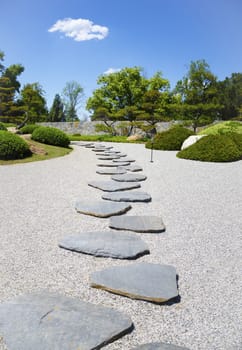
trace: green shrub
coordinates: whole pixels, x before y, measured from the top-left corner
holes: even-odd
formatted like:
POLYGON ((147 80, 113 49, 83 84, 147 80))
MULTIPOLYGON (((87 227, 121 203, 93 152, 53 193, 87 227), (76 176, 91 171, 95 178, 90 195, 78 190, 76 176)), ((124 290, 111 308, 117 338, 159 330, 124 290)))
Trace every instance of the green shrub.
POLYGON ((224 122, 218 123, 207 128, 206 128, 199 132, 199 134, 215 135, 219 134, 234 133, 241 133, 242 135, 242 123, 235 121, 226 121, 224 122))
POLYGON ((8 131, 7 130, 7 129, 4 124, 0 122, 0 130, 8 131))
POLYGON ((177 157, 182 158, 194 160, 204 161, 211 162, 228 162, 235 161, 240 159, 242 154, 231 136, 227 135, 208 135, 189 147, 177 153, 177 157))
POLYGON ((41 143, 57 146, 64 147, 68 147, 70 142, 70 141, 67 135, 62 131, 58 129, 50 127, 42 127, 42 126, 35 129, 32 134, 32 139, 41 143))
POLYGON ((24 126, 18 130, 18 134, 32 134, 35 129, 41 126, 34 124, 28 124, 24 126))
MULTIPOLYGON (((156 134, 153 140, 153 148, 159 150, 180 150, 181 146, 185 139, 194 134, 191 130, 188 129, 181 126, 175 126, 170 129, 161 133, 156 134)), ((151 148, 152 146, 152 142, 150 139, 146 144, 146 148, 151 148)))
POLYGON ((31 152, 28 145, 22 138, 15 134, 11 133, 7 131, 0 131, 0 159, 3 160, 21 159, 31 155, 31 152))
POLYGON ((232 140, 236 145, 239 151, 241 156, 242 156, 242 134, 238 133, 227 133, 226 136, 227 136, 232 139, 232 140))

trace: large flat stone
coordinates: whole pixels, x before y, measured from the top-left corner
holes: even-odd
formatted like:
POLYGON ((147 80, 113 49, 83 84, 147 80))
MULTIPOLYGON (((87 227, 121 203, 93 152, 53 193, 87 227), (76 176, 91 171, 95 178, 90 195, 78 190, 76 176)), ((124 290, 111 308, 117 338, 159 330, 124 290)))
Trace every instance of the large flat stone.
POLYGON ((117 161, 117 163, 122 162, 135 162, 135 160, 131 158, 127 158, 129 157, 121 159, 116 159, 112 161, 116 163, 117 161))
POLYGON ((124 191, 120 192, 106 193, 102 195, 102 199, 119 202, 149 202, 151 201, 151 197, 148 193, 144 192, 134 191, 124 191))
POLYGON ((63 296, 46 293, 21 296, 0 305, 0 332, 9 350, 75 350, 80 349, 84 350, 99 349, 108 343, 120 337, 126 333, 132 330, 132 322, 130 318, 123 314, 113 309, 85 302, 75 299, 63 296))
POLYGON ((75 208, 77 212, 87 215, 89 215, 97 217, 106 218, 115 215, 120 215, 126 212, 131 209, 131 206, 124 203, 114 203, 102 201, 95 201, 83 200, 76 203, 75 208))
POLYGON ((109 192, 113 192, 120 191, 128 190, 141 187, 139 183, 119 183, 115 181, 93 181, 88 183, 89 186, 97 188, 103 191, 109 192))
POLYGON ((137 165, 131 165, 123 167, 127 170, 132 172, 143 171, 143 168, 137 165))
POLYGON ((165 231, 165 227, 161 217, 155 216, 123 216, 125 217, 121 217, 111 218, 110 220, 109 227, 112 228, 120 230, 127 230, 136 232, 149 233, 159 233, 165 231))
POLYGON ((165 343, 148 343, 136 347, 131 350, 190 350, 187 348, 171 344, 165 343))
POLYGON ((119 155, 106 155, 104 156, 99 156, 98 159, 101 160, 115 160, 120 159, 119 155))
POLYGON ((133 233, 108 231, 99 232, 98 230, 94 232, 84 232, 74 236, 68 236, 60 241, 59 246, 69 250, 101 257, 108 257, 120 259, 133 259, 145 254, 149 254, 149 249, 147 245, 141 238, 137 236, 133 233))
POLYGON ((124 169, 113 168, 111 167, 109 168, 102 168, 96 171, 96 173, 103 175, 108 175, 121 174, 125 174, 127 171, 124 169))
POLYGON ((120 162, 119 164, 115 163, 107 162, 101 162, 103 163, 98 163, 97 166, 102 167, 112 167, 123 166, 127 166, 131 164, 128 162, 120 162))
POLYGON ((113 293, 129 297, 129 298, 138 299, 160 303, 170 300, 178 296, 176 273, 174 266, 147 263, 143 262, 125 266, 121 266, 112 267, 96 272, 91 275, 91 286, 93 287, 102 289, 113 293))
POLYGON ((123 174, 119 175, 114 175, 110 178, 112 178, 112 180, 120 182, 134 182, 143 181, 147 179, 147 177, 145 175, 141 174, 126 174, 122 175, 123 174))

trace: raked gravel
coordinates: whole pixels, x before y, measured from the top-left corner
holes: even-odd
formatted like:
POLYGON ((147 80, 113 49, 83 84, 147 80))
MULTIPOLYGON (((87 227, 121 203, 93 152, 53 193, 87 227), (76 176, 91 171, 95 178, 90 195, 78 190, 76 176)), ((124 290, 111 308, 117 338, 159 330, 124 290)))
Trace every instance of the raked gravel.
MULTIPOLYGON (((155 342, 165 342, 187 347, 192 350, 237 350, 242 348, 241 289, 241 260, 242 204, 242 161, 224 164, 196 162, 176 158, 176 152, 154 151, 154 162, 150 163, 150 151, 140 144, 111 144, 116 149, 137 160, 135 164, 143 166, 143 173, 147 175, 147 180, 142 183, 141 190, 152 194, 152 203, 133 203, 131 211, 125 215, 161 215, 166 226, 166 232, 159 234, 140 234, 149 247, 152 254, 141 257, 138 261, 174 265, 179 275, 179 293, 181 297, 180 303, 170 305, 157 305, 143 301, 133 300, 89 287, 89 274, 110 266, 130 265, 133 261, 121 261, 84 255, 58 248, 58 242, 63 236, 85 231, 108 230, 109 219, 102 219, 75 213, 75 202, 90 199, 99 201, 103 192, 87 185, 89 181, 109 179, 109 175, 102 176, 96 173, 97 156, 89 149, 74 145, 74 151, 67 156, 50 160, 19 165, 0 166, 0 301, 3 302, 21 294, 45 289, 116 309, 129 315, 133 321, 136 329, 131 333, 104 348, 108 350, 128 350, 142 343, 155 342)), ((1 341, 0 350, 5 349, 1 341)))

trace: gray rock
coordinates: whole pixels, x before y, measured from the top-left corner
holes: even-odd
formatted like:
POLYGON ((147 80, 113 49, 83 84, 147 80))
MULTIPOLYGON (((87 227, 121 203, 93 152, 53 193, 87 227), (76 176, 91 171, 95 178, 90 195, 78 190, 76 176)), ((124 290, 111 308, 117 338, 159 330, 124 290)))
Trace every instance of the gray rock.
POLYGON ((102 195, 102 199, 120 202, 149 202, 151 201, 151 197, 148 193, 144 192, 134 191, 124 191, 120 192, 106 193, 102 195))
POLYGON ((109 227, 112 228, 120 230, 127 230, 136 232, 149 233, 159 233, 165 231, 165 227, 161 217, 155 216, 123 216, 125 217, 121 217, 111 218, 110 220, 109 227))
POLYGON ((128 190, 141 187, 139 183, 119 183, 115 181, 93 181, 88 183, 89 186, 97 188, 103 191, 109 192, 113 192, 120 191, 128 190))
POLYGON ((117 160, 121 158, 117 155, 106 155, 98 157, 99 160, 117 160))
POLYGON ((127 166, 131 164, 128 162, 121 162, 117 164, 118 163, 105 162, 101 162, 103 163, 98 163, 97 166, 102 167, 114 167, 123 166, 127 166))
POLYGON ((118 154, 122 152, 118 151, 111 149, 113 150, 107 150, 103 153, 108 154, 118 154))
POLYGON ((106 148, 99 148, 97 149, 95 148, 91 150, 96 153, 101 153, 106 151, 106 148))
POLYGON ((116 159, 112 161, 116 163, 117 161, 117 163, 122 162, 135 162, 135 160, 131 158, 127 158, 129 157, 121 159, 116 159))
POLYGON ((146 243, 138 236, 133 233, 108 231, 99 232, 95 231, 96 232, 84 232, 74 236, 68 236, 61 240, 59 244, 60 247, 73 251, 94 255, 95 256, 108 257, 120 259, 130 259, 136 258, 142 255, 149 253, 149 249, 146 243))
POLYGON ((202 138, 208 135, 193 135, 191 136, 190 136, 186 139, 185 140, 182 145, 181 148, 182 151, 184 149, 187 148, 192 145, 198 141, 202 138))
POLYGON ((126 174, 122 175, 123 174, 119 175, 114 175, 110 178, 112 178, 112 180, 120 182, 134 182, 143 181, 147 179, 147 177, 145 175, 141 174, 126 174))
POLYGON ((114 203, 102 201, 88 201, 90 200, 84 201, 82 199, 81 203, 80 201, 76 203, 75 208, 77 212, 87 215, 89 215, 102 218, 106 218, 115 215, 120 215, 126 212, 131 209, 131 206, 124 203, 114 203))
POLYGON ((176 345, 165 343, 147 343, 134 348, 131 350, 189 350, 188 348, 182 347, 176 345))
POLYGON ((91 286, 97 288, 98 288, 134 299, 140 299, 160 303, 170 300, 178 296, 176 273, 174 266, 147 263, 143 262, 130 265, 112 267, 96 272, 91 275, 91 286))
POLYGON ((125 174, 126 172, 126 170, 124 169, 112 168, 112 167, 110 168, 103 168, 99 170, 98 170, 95 172, 102 175, 106 175, 121 174, 125 174))
POLYGON ((111 342, 132 330, 132 322, 130 318, 123 314, 113 309, 89 303, 63 296, 46 293, 21 296, 0 305, 0 333, 3 337, 8 349, 15 350, 75 350, 80 349, 84 350, 99 349, 108 343, 111 342))
POLYGON ((85 142, 74 141, 74 143, 73 141, 70 143, 73 143, 77 145, 80 146, 84 147, 92 145, 94 146, 94 144, 93 143, 85 142))
POLYGON ((123 167, 127 170, 132 172, 143 171, 143 168, 137 165, 131 165, 123 167))

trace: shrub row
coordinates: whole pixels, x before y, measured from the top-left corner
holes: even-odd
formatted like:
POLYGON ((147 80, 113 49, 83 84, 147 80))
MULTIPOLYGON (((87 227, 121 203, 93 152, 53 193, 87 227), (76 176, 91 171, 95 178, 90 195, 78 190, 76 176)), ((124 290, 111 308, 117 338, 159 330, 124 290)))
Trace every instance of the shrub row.
POLYGON ((4 124, 0 122, 0 130, 8 131, 7 130, 7 129, 4 124))
POLYGON ((64 147, 68 147, 70 143, 70 141, 67 135, 62 131, 58 129, 50 127, 44 127, 40 126, 40 127, 35 128, 32 134, 32 139, 41 143, 57 146, 64 147))
POLYGON ((37 125, 38 124, 28 124, 19 129, 17 133, 20 134, 32 134, 35 129, 41 126, 37 125))
POLYGON ((28 145, 22 138, 17 135, 7 131, 2 131, 1 129, 0 134, 0 159, 3 160, 21 159, 31 155, 31 152, 28 145))

